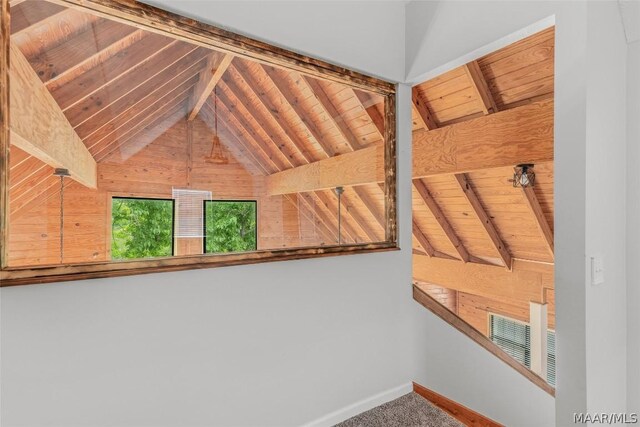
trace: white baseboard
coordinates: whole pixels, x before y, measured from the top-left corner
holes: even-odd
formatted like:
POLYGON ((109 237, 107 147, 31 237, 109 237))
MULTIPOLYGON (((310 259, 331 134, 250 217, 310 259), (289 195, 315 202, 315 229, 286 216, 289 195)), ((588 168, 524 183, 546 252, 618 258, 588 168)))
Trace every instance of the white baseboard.
POLYGON ((402 396, 413 391, 413 383, 407 383, 402 385, 382 392, 349 405, 303 425, 302 427, 329 427, 346 420, 354 416, 402 396))

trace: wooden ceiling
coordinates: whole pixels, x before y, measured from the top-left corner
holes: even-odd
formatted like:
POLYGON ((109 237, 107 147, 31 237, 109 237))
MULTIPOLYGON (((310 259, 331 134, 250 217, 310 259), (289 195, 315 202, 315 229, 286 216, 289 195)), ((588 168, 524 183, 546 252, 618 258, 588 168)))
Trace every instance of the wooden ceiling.
MULTIPOLYGON (((383 143, 383 98, 336 83, 315 79, 295 72, 228 55, 79 11, 38 0, 27 0, 11 7, 12 43, 17 46, 97 163, 127 161, 128 147, 144 135, 196 115, 213 129, 215 105, 207 90, 217 90, 217 110, 222 143, 255 176, 264 176, 383 143)), ((414 181, 414 248, 422 253, 468 261, 504 265, 511 258, 553 262, 553 164, 536 164, 536 187, 526 194, 508 182, 513 172, 511 167, 473 171, 463 174, 433 175, 414 181)), ((413 131, 438 129, 553 98, 553 29, 549 29, 414 87, 413 131)), ((377 182, 351 187, 345 196, 342 217, 345 243, 384 240, 384 193, 377 182)), ((51 167, 16 147, 11 148, 10 188, 11 216, 19 215, 59 192, 51 167)), ((330 189, 301 193, 296 201, 286 195, 301 211, 315 211, 317 222, 328 242, 336 232, 337 199, 330 189)))
MULTIPOLYGON (((461 174, 442 174, 414 180, 413 192, 414 234, 414 247, 417 252, 433 256, 482 263, 510 266, 512 258, 553 263, 553 162, 535 164, 536 186, 525 190, 512 187, 513 166, 473 171, 461 174)), ((413 96, 414 105, 413 120, 414 132, 424 128, 429 131, 488 116, 527 105, 548 102, 554 98, 554 29, 550 28, 414 87, 413 96)))

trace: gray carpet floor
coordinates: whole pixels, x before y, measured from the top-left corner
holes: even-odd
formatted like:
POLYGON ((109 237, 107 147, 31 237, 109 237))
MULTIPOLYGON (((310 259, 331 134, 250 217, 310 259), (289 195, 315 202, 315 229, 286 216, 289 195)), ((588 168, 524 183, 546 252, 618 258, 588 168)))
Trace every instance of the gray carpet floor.
POLYGON ((419 395, 413 392, 391 401, 367 411, 336 425, 335 427, 453 427, 464 427, 464 425, 419 395))

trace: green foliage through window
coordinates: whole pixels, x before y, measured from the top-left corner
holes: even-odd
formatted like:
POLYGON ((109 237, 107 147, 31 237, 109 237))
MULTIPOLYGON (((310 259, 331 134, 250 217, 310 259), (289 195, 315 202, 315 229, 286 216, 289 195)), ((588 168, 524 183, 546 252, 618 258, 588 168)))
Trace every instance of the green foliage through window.
POLYGON ((204 241, 205 253, 219 253, 253 251, 257 249, 256 242, 256 201, 204 201, 205 221, 205 237, 204 241))
POLYGON ((148 258, 173 256, 173 223, 174 215, 173 200, 128 198, 112 198, 112 226, 111 257, 115 260, 148 258))

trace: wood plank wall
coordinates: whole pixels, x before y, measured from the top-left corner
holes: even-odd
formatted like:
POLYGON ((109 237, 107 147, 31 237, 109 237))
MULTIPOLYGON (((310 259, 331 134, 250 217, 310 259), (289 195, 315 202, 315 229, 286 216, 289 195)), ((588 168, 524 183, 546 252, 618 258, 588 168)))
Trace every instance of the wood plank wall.
MULTIPOLYGON (((214 199, 258 200, 258 249, 311 246, 329 243, 319 229, 320 221, 305 204, 299 211, 297 197, 265 196, 264 176, 249 172, 250 166, 229 155, 229 163, 225 165, 212 165, 203 160, 210 153, 212 133, 206 123, 197 118, 193 123, 192 168, 188 174, 187 122, 182 115, 163 127, 155 128, 143 134, 112 154, 98 165, 98 190, 91 190, 71 181, 65 188, 65 262, 83 262, 110 260, 110 202, 112 196, 172 198, 172 187, 212 191, 214 199)), ((55 264, 59 262, 59 198, 57 191, 26 210, 11 217, 10 250, 9 266, 55 264)), ((200 254, 202 249, 201 239, 180 239, 176 246, 178 254, 200 254)), ((16 173, 11 176, 18 182, 24 180, 24 176, 16 173)), ((21 156, 15 155, 15 162, 20 162, 21 156)))

